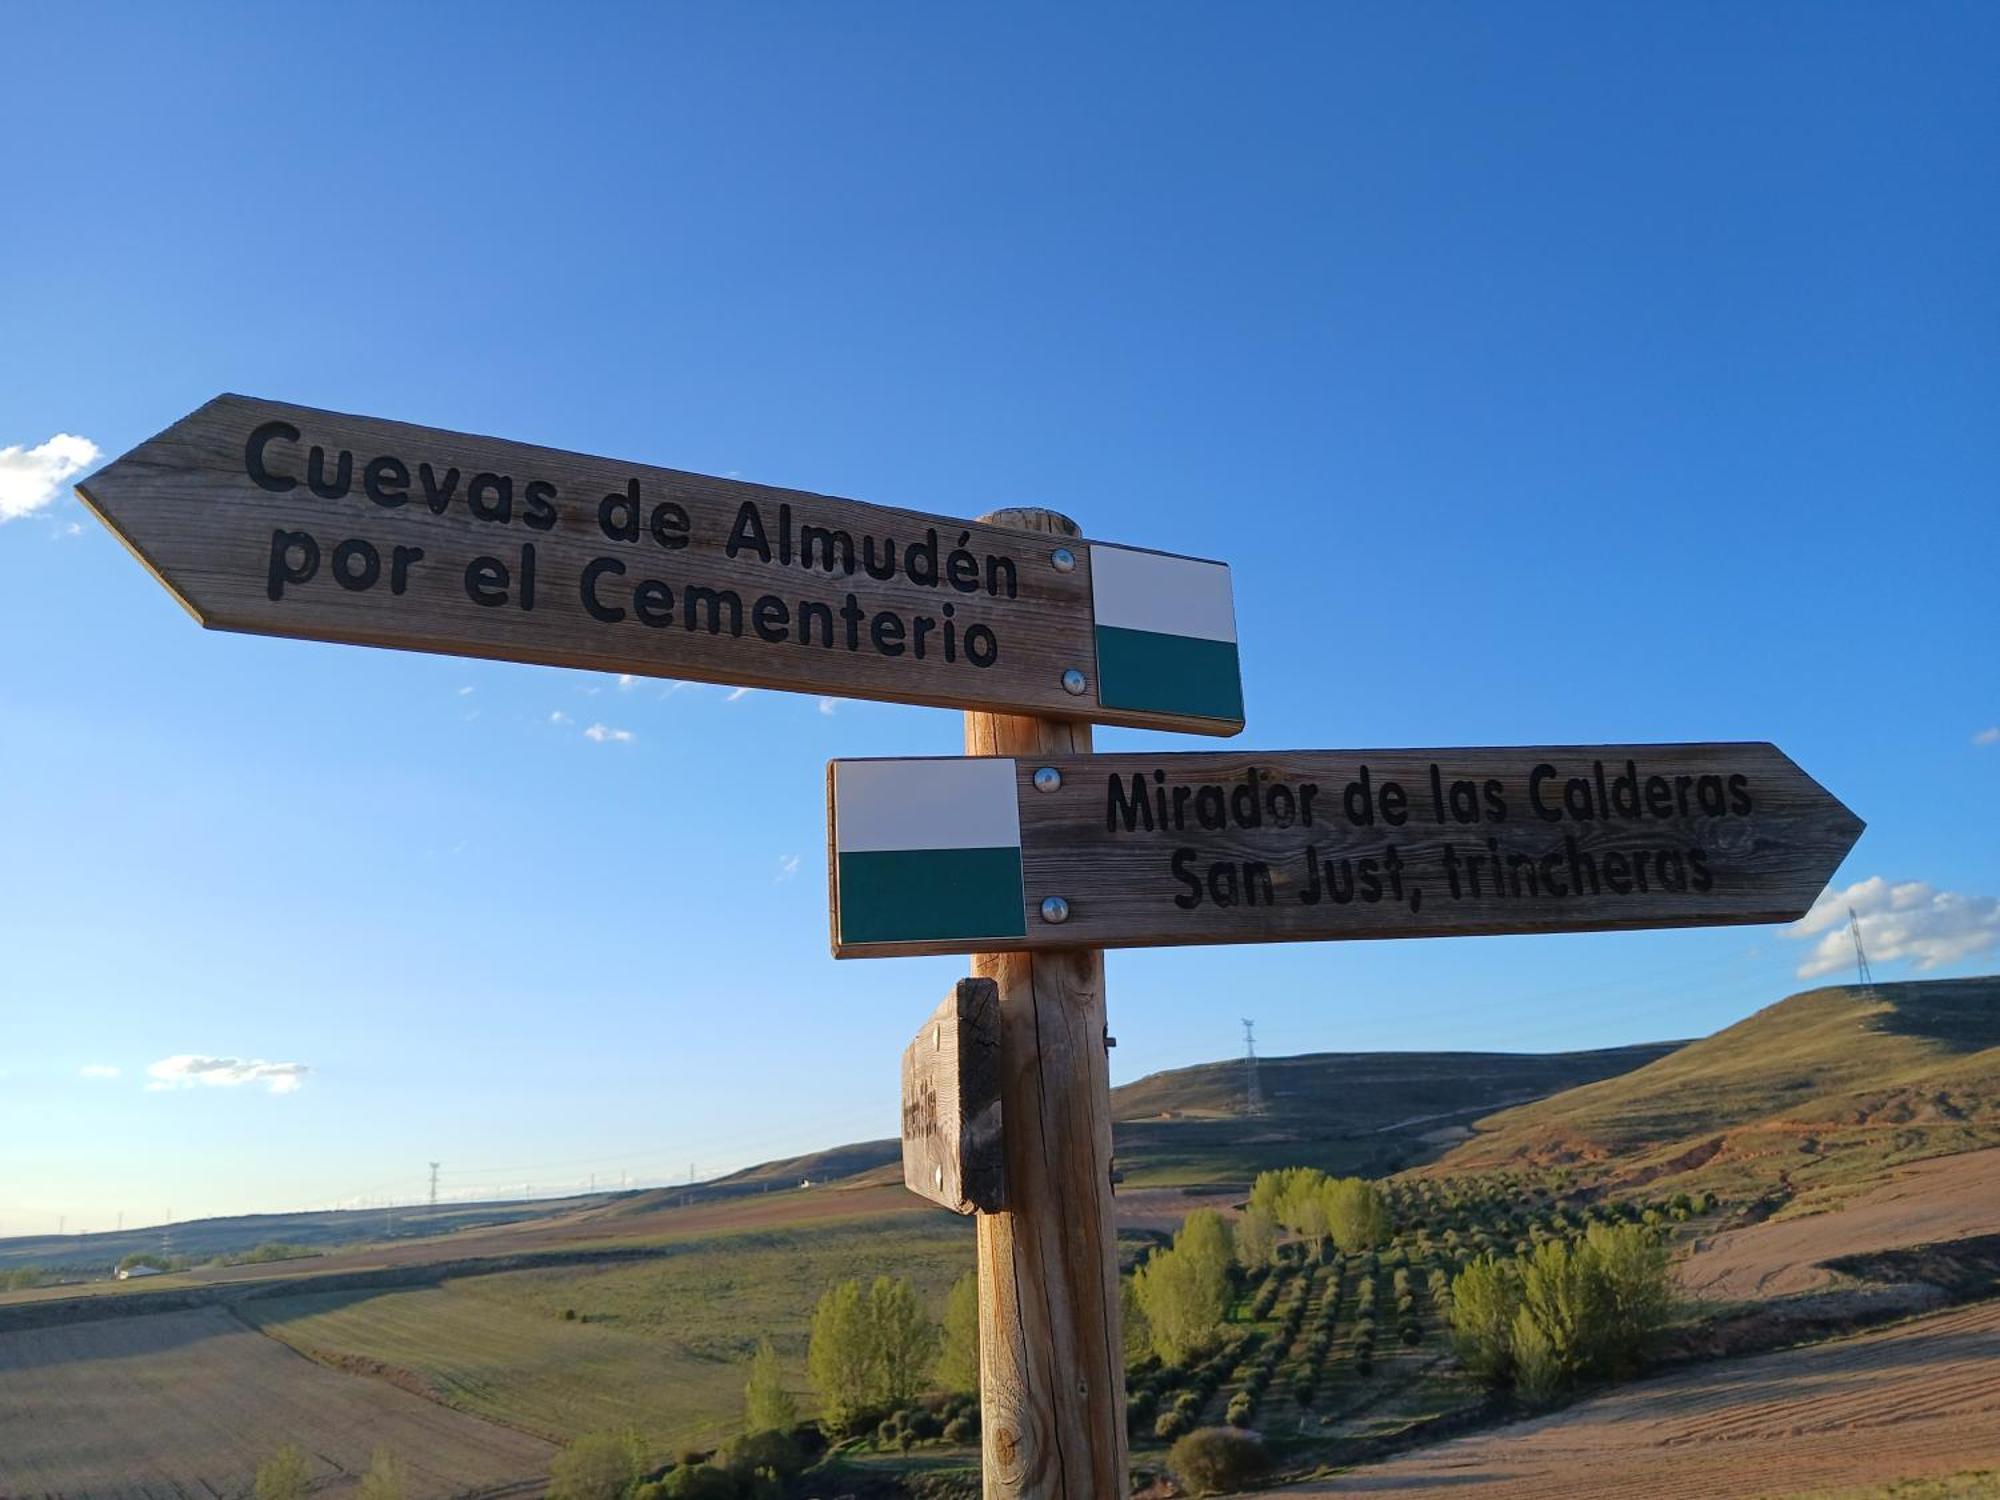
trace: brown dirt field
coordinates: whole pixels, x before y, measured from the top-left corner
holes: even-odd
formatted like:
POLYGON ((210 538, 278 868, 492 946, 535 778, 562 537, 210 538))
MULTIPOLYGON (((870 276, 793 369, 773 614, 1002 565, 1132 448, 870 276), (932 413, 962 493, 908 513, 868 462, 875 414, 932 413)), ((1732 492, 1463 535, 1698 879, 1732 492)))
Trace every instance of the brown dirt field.
POLYGON ((1624 1387, 1547 1417, 1455 1441, 1343 1475, 1330 1486, 1309 1485, 1276 1493, 1288 1496, 1342 1495, 1449 1496, 1456 1500, 1577 1500, 1615 1495, 1622 1500, 1742 1500, 1940 1475, 1989 1466, 2000 1456, 2000 1302, 1988 1302, 1929 1316, 1888 1330, 1754 1358, 1699 1367, 1624 1387))
POLYGON ((1761 1299, 1824 1289, 1835 1279, 1820 1264, 1834 1258, 2000 1232, 2000 1150, 1985 1150, 1927 1160, 1898 1169, 1890 1179, 1845 1202, 1837 1212, 1771 1221, 1708 1237, 1679 1266, 1682 1286, 1693 1295, 1713 1302, 1761 1299))
POLYGON ((448 1409, 381 1382, 331 1371, 248 1329, 222 1308, 202 1309, 0 1334, 0 1494, 12 1500, 156 1500, 247 1495, 258 1465, 288 1440, 308 1453, 315 1497, 353 1494, 377 1447, 392 1450, 407 1465, 410 1500, 457 1495, 539 1495, 554 1448, 539 1440, 448 1409))

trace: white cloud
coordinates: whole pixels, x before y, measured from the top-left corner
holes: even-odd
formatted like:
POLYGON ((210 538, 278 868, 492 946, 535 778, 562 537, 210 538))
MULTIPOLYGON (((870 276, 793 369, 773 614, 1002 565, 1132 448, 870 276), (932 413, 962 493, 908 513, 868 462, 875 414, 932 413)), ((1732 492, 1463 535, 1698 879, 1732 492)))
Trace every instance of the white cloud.
POLYGON ((67 433, 56 435, 32 449, 16 445, 0 448, 0 523, 33 514, 59 497, 65 481, 94 464, 101 452, 93 441, 67 433))
POLYGON ((310 1068, 304 1064, 182 1054, 164 1058, 148 1066, 147 1072, 152 1081, 146 1086, 154 1091, 201 1086, 231 1087, 246 1084, 262 1084, 272 1094, 297 1092, 310 1068))
POLYGON ((2000 899, 1938 890, 1918 880, 1893 884, 1876 875, 1842 890, 1826 889, 1805 916, 1784 930, 1793 939, 1817 938, 1797 971, 1799 979, 1811 979, 1853 967, 1854 953, 1848 930, 1850 908, 1859 921, 1862 941, 1871 963, 1903 959, 1924 971, 2000 947, 2000 899))
POLYGON ((556 725, 567 725, 573 722, 569 715, 557 709, 549 715, 549 723, 556 725))
POLYGON ((630 691, 636 686, 638 679, 632 674, 619 674, 617 678, 617 686, 620 691, 630 691))
POLYGON ((725 702, 736 702, 751 693, 754 689, 744 686, 739 686, 732 689, 725 697, 725 702))
POLYGON ((88 1064, 79 1069, 79 1076, 86 1079, 116 1079, 122 1070, 116 1065, 88 1064))
POLYGON ((821 697, 818 701, 818 710, 822 715, 831 716, 835 714, 840 700, 832 697, 821 697))
POLYGON ((457 690, 459 696, 469 696, 475 693, 475 687, 469 686, 463 686, 457 690))
POLYGON ((801 864, 801 856, 794 854, 780 856, 778 860, 778 872, 774 878, 774 883, 781 883, 796 876, 801 864))
POLYGON ((2000 726, 1992 726, 1980 731, 1973 736, 1973 744, 1980 746, 1987 746, 2000 744, 2000 726))
POLYGON ((582 731, 584 737, 596 743, 633 743, 637 740, 635 733, 628 730, 610 727, 600 723, 594 723, 582 731))

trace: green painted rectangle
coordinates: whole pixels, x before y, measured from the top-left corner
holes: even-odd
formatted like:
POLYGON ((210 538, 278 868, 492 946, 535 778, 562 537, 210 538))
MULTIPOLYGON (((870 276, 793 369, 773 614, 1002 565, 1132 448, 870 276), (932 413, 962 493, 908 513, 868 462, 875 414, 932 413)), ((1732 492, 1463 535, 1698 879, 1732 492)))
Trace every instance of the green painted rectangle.
POLYGON ((1095 627, 1100 704, 1110 708, 1186 714, 1240 723, 1243 715, 1238 649, 1235 643, 1101 625, 1095 627))
POLYGON ((838 854, 838 909, 841 943, 856 944, 1018 937, 1026 934, 1020 848, 1016 847, 845 852, 838 854))

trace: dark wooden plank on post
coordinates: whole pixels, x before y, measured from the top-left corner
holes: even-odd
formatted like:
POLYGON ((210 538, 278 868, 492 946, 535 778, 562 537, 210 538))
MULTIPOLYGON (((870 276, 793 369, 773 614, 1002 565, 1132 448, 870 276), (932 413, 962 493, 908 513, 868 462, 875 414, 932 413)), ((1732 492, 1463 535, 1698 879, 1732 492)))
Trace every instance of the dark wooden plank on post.
MULTIPOLYGON (((1008 1208, 978 1217, 983 1490, 988 1500, 1100 1500, 1128 1494, 1128 1457, 1119 1287, 1111 1179, 1112 1148, 1102 953, 1092 949, 1058 953, 993 953, 975 957, 974 972, 995 982, 1000 996, 1003 1111, 1008 1208)), ((1090 727, 1030 717, 968 713, 965 728, 968 755, 1088 754, 1090 727)), ((1075 524, 1046 511, 1003 511, 985 518, 990 523, 1067 536, 1075 524)))
POLYGON ((1000 1028, 998 990, 991 979, 969 978, 958 982, 904 1051, 902 1062, 902 1150, 905 1185, 913 1192, 957 1213, 996 1212, 1004 1206, 1003 1113, 1000 1092, 1000 1028))

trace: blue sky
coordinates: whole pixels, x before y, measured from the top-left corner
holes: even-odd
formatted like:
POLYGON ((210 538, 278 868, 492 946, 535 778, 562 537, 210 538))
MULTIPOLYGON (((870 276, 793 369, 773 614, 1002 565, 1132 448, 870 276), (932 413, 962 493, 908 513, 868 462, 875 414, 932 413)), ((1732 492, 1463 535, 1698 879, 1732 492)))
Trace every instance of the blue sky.
MULTIPOLYGON (((2000 929, 2000 640, 2000 425, 1998 16, 1989 7, 1756 7, 641 7, 11 8, 1 134, 0 480, 0 768, 0 1234, 421 1195, 431 1158, 451 1196, 680 1176, 894 1129, 897 1051, 963 961, 832 962, 825 954, 822 765, 831 756, 955 752, 956 714, 203 633, 67 495, 39 504, 69 433, 113 456, 225 389, 958 514, 1050 504, 1100 536, 1233 563, 1252 746, 1327 747, 1771 738, 1870 821, 1846 867, 1891 976, 1990 970, 2000 929)), ((1794 989, 1819 934, 1717 931, 1120 953, 1108 962, 1116 1078, 1232 1053, 1251 1014, 1264 1050, 1583 1047, 1706 1032, 1794 989)), ((1162 744, 1159 735, 1100 730, 1101 749, 1162 744)))

